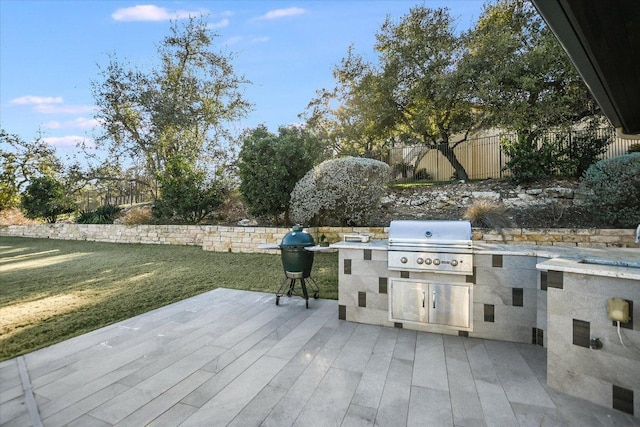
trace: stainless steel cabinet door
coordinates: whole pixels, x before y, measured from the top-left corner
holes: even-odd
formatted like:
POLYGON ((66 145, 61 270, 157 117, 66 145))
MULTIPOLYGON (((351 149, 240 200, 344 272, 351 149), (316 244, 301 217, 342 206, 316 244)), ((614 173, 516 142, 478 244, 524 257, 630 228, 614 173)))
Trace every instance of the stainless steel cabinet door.
POLYGON ((437 284, 431 283, 429 288, 428 311, 429 311, 428 318, 430 323, 469 328, 470 324, 470 287, 465 285, 443 284, 437 284))
POLYGON ((400 320, 418 322, 428 322, 428 304, 429 284, 425 283, 402 281, 392 281, 391 292, 391 318, 395 320, 400 320))

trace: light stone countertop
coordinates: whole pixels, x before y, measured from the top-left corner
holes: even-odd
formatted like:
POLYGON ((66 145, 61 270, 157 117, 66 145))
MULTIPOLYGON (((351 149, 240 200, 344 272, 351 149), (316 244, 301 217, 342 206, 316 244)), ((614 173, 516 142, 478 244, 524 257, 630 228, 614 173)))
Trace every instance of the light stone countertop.
MULTIPOLYGON (((591 275, 622 278, 640 281, 640 249, 628 248, 592 248, 528 245, 493 244, 481 242, 473 242, 473 254, 513 255, 520 256, 533 256, 550 259, 538 263, 536 266, 538 270, 549 270, 591 275)), ((388 240, 372 240, 366 243, 354 242, 339 242, 329 245, 334 249, 357 249, 388 250, 388 240)))

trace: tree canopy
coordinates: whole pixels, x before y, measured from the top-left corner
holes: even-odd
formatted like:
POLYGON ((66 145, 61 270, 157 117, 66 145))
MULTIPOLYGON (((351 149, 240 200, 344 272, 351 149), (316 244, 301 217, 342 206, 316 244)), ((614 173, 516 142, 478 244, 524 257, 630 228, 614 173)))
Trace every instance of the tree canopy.
POLYGON ((467 83, 458 70, 459 61, 464 51, 463 39, 455 31, 454 22, 446 8, 433 9, 417 5, 397 22, 388 17, 376 35, 377 64, 369 63, 350 49, 346 57, 333 72, 338 84, 333 91, 322 91, 309 105, 309 125, 314 128, 320 127, 344 145, 362 141, 382 149, 395 141, 424 145, 428 149, 436 149, 444 155, 462 179, 469 177, 453 150, 479 122, 473 112, 467 83), (337 107, 331 108, 329 98, 338 103, 337 107))
POLYGON ((0 209, 18 206, 19 202, 19 196, 29 182, 35 178, 43 176, 54 176, 63 169, 62 163, 55 153, 55 149, 46 143, 39 137, 32 141, 25 141, 17 135, 7 133, 4 129, 0 129, 0 209))
POLYGON ((159 173, 158 180, 162 190, 160 199, 155 202, 153 209, 154 216, 168 220, 176 219, 185 223, 197 224, 222 205, 226 194, 226 189, 220 181, 212 177, 208 178, 204 169, 195 165, 179 154, 167 160, 165 172, 159 173))
POLYGON ((31 179, 22 196, 21 204, 28 218, 42 218, 51 223, 55 223, 59 215, 73 212, 76 207, 67 190, 62 183, 53 177, 49 176, 41 176, 31 179))
POLYGON ((277 135, 270 132, 262 125, 246 132, 242 138, 242 147, 239 154, 238 169, 241 180, 240 190, 253 215, 262 216, 272 216, 277 221, 280 214, 285 213, 284 223, 289 223, 289 212, 290 194, 296 184, 305 174, 309 170, 324 157, 324 150, 319 139, 311 133, 299 127, 279 127, 277 135))
POLYGON ((587 87, 577 72, 570 59, 530 2, 523 0, 499 0, 486 6, 475 27, 468 33, 468 50, 461 67, 466 71, 475 102, 487 116, 488 124, 534 136, 552 127, 570 125, 584 118, 597 115, 598 108, 587 87))
POLYGON ((598 109, 587 88, 560 45, 532 5, 524 0, 498 0, 487 4, 475 27, 466 32, 456 31, 455 22, 446 8, 434 9, 423 6, 414 7, 397 21, 387 18, 377 33, 374 48, 376 60, 369 63, 351 47, 346 56, 334 69, 335 88, 319 90, 303 115, 309 127, 326 139, 338 154, 383 158, 389 146, 401 144, 424 147, 409 161, 416 167, 428 150, 437 150, 449 161, 459 179, 468 179, 467 171, 458 159, 455 148, 477 130, 493 127, 519 132, 525 153, 534 150, 536 139, 541 132, 560 126, 567 126, 597 114, 598 109))
POLYGON ((225 141, 229 140, 228 123, 243 117, 252 107, 243 97, 242 89, 248 82, 244 77, 236 75, 232 66, 230 56, 213 51, 214 35, 203 18, 191 18, 182 27, 173 22, 170 33, 157 48, 161 64, 147 71, 132 67, 112 54, 109 64, 100 70, 101 80, 92 82, 93 93, 98 109, 95 117, 102 123, 103 131, 96 139, 96 145, 109 149, 109 158, 118 160, 123 157, 144 159, 144 166, 151 175, 163 170, 167 160, 179 154, 192 163, 206 154, 213 160, 226 156, 225 141))

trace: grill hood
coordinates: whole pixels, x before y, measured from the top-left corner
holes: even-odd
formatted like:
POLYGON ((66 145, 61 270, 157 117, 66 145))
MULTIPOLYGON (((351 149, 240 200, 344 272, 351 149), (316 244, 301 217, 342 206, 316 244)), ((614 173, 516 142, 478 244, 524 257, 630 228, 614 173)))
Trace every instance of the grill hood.
POLYGON ((398 247, 415 249, 420 248, 443 247, 460 248, 471 248, 472 243, 471 224, 469 221, 422 220, 421 220, 398 220, 391 221, 389 229, 389 249, 398 247))

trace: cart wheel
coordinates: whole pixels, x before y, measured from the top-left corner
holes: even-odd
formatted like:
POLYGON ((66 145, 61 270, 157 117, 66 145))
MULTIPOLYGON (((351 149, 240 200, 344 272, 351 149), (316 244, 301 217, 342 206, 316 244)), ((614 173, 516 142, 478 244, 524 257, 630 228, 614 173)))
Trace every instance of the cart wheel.
POLYGON ((318 299, 319 296, 317 292, 315 293, 314 294, 314 299, 318 299))
POLYGON ((279 305, 280 296, 276 296, 275 304, 278 305, 279 305))

